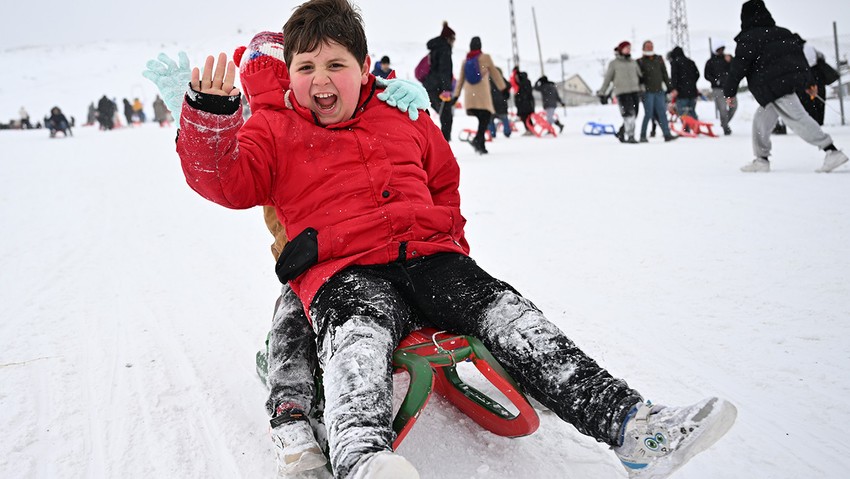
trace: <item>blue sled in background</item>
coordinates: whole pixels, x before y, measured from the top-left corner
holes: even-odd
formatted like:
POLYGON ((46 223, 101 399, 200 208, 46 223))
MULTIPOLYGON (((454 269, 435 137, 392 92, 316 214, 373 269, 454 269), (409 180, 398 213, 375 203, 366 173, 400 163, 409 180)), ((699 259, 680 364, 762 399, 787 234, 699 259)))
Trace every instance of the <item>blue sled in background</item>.
POLYGON ((583 128, 583 133, 586 135, 597 136, 605 134, 616 135, 616 130, 613 124, 604 124, 593 122, 587 122, 583 128))

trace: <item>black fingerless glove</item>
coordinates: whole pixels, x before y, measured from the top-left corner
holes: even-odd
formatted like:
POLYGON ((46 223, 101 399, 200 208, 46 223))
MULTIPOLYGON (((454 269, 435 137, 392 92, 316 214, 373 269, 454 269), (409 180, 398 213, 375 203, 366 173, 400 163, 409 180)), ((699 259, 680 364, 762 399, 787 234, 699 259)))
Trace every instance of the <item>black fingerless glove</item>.
POLYGON ((280 281, 284 284, 291 280, 295 279, 312 266, 318 262, 318 252, 317 231, 313 228, 307 228, 286 244, 286 245, 281 253, 275 266, 275 271, 280 281))

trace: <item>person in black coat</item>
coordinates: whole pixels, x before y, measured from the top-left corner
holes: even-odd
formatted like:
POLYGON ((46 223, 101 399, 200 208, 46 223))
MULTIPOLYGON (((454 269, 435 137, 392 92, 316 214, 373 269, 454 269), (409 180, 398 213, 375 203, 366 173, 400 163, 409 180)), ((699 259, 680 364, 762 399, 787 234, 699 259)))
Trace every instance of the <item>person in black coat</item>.
POLYGON ((424 87, 428 93, 431 105, 434 110, 440 116, 441 129, 446 141, 450 141, 453 119, 452 103, 453 79, 452 49, 456 36, 454 32, 445 21, 440 35, 428 41, 426 45, 429 51, 430 69, 423 82, 424 87))
POLYGON ((706 63, 704 70, 704 76, 711 84, 716 108, 719 113, 722 128, 726 136, 732 133, 729 124, 737 109, 737 102, 727 106, 723 92, 723 87, 728 76, 732 58, 733 57, 725 52, 725 44, 721 41, 714 45, 714 52, 706 63))
POLYGON ((525 136, 534 134, 529 126, 529 118, 535 109, 535 101, 533 95, 533 88, 526 72, 520 71, 518 67, 514 67, 514 77, 519 89, 514 96, 515 105, 517 109, 517 114, 526 129, 525 136))
POLYGON ((56 133, 59 132, 63 133, 63 136, 72 136, 71 127, 66 117, 58 107, 53 107, 51 110, 51 116, 45 119, 45 124, 49 130, 51 138, 55 137, 56 133))
POLYGON ((98 121, 102 130, 111 130, 114 126, 114 115, 117 109, 116 105, 105 95, 98 101, 97 115, 98 121))
POLYGON ((740 81, 746 76, 749 88, 759 105, 753 119, 753 146, 755 159, 740 169, 745 172, 770 172, 769 158, 771 151, 770 135, 779 117, 802 139, 826 151, 824 165, 817 172, 829 172, 848 161, 847 156, 835 147, 831 138, 805 111, 796 93, 801 90, 807 90, 810 96, 817 93, 815 82, 803 52, 803 41, 799 36, 784 28, 778 27, 762 0, 751 0, 743 4, 741 14, 741 31, 736 38, 737 47, 724 88, 724 94, 729 102, 734 101, 740 81))
POLYGON ((675 98, 677 113, 681 116, 689 115, 695 119, 699 119, 696 110, 696 100, 699 95, 697 87, 697 81, 700 77, 699 71, 695 63, 689 58, 685 54, 681 47, 677 46, 668 54, 668 59, 671 65, 670 80, 671 95, 675 98))
POLYGON ((128 126, 132 126, 133 122, 133 107, 127 98, 123 98, 123 113, 125 117, 128 126))
POLYGON ((559 132, 563 131, 564 126, 559 120, 555 118, 555 110, 558 105, 565 106, 565 104, 559 95, 557 87, 554 82, 550 81, 547 76, 543 75, 534 83, 534 89, 540 92, 545 112, 547 116, 547 120, 550 124, 555 125, 559 128, 559 132))
POLYGON ((491 72, 491 76, 489 80, 494 108, 494 114, 491 118, 488 128, 492 137, 496 137, 497 130, 495 120, 499 120, 502 126, 505 137, 510 137, 512 130, 511 124, 508 115, 508 100, 510 96, 509 90, 503 91, 498 88, 493 78, 494 74, 502 77, 503 81, 507 83, 500 68, 496 67, 495 72, 491 72))

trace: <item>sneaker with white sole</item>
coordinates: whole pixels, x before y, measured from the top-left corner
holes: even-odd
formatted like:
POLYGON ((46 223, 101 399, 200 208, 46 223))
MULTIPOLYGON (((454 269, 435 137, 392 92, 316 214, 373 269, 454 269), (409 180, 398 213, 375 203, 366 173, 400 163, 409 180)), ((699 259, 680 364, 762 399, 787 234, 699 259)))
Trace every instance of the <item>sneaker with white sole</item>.
POLYGON ((350 475, 351 479, 419 479, 420 477, 414 466, 406 459, 402 456, 393 452, 383 451, 362 458, 355 467, 352 474, 350 475))
POLYGON ((697 454, 707 449, 723 436, 732 427, 737 415, 737 409, 729 402, 718 398, 712 397, 690 406, 682 407, 667 407, 640 402, 629 414, 623 427, 622 446, 612 448, 627 470, 630 479, 661 479, 669 476, 697 454))
POLYGON ((842 151, 838 150, 829 150, 826 154, 822 168, 816 170, 816 172, 821 172, 825 173, 830 172, 847 162, 848 158, 842 151))
POLYGON ((770 164, 769 160, 762 158, 756 158, 750 163, 740 168, 741 172, 770 172, 770 164))
POLYGON ((286 413, 286 417, 278 416, 272 419, 272 427, 269 432, 274 445, 279 476, 285 476, 318 468, 324 466, 327 462, 326 457, 316 441, 314 432, 309 422, 303 414, 304 413, 286 413))

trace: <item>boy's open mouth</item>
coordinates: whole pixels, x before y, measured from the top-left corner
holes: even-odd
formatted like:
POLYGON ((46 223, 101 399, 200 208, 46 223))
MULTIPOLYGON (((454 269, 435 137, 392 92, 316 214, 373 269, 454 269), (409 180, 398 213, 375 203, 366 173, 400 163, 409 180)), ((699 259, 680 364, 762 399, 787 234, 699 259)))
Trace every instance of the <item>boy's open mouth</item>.
POLYGON ((332 110, 336 104, 337 100, 337 96, 333 94, 329 93, 321 93, 314 96, 314 100, 316 104, 321 110, 328 111, 332 110))

